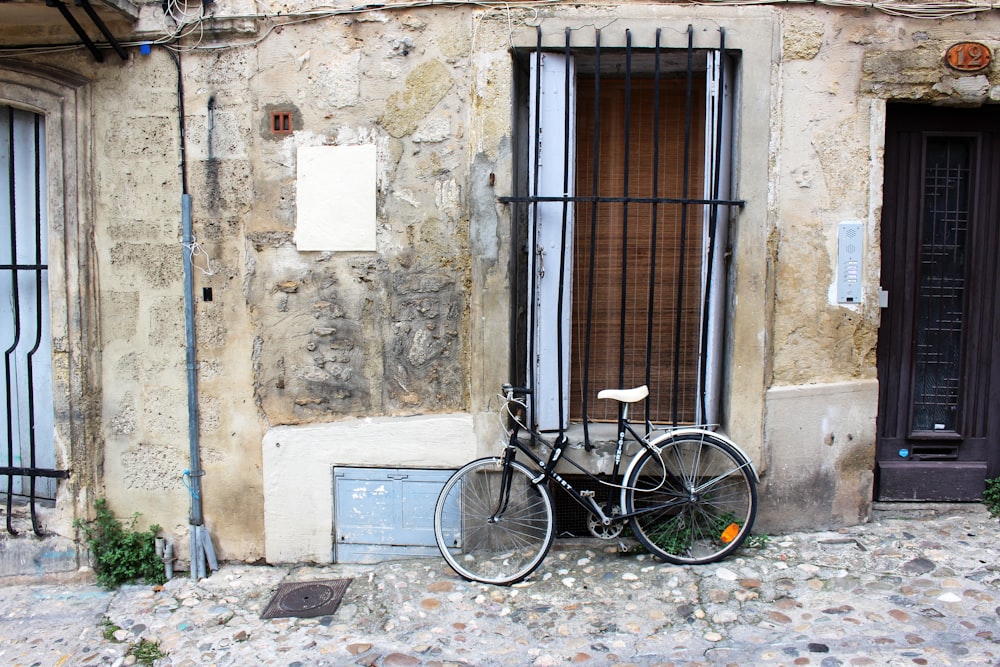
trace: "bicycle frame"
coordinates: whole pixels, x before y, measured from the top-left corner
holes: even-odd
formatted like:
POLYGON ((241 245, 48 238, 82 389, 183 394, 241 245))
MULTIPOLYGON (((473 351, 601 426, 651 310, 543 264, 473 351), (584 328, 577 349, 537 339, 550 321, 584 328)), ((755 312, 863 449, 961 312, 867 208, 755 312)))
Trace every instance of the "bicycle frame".
MULTIPOLYGON (((554 481, 578 504, 596 517, 606 527, 652 510, 648 509, 627 514, 620 513, 609 516, 594 498, 596 491, 580 491, 554 469, 562 457, 568 443, 564 437, 552 442, 531 428, 523 425, 513 413, 509 439, 501 458, 504 463, 515 458, 518 451, 524 454, 540 472, 532 482, 537 485, 548 479, 554 481), (524 430, 530 437, 532 442, 541 441, 552 449, 545 460, 535 453, 518 435, 524 430)), ((616 490, 624 495, 624 475, 620 469, 627 435, 644 449, 656 451, 646 435, 639 435, 628 419, 628 403, 620 403, 617 421, 617 434, 614 461, 609 482, 598 481, 609 486, 606 507, 611 508, 616 490)), ((503 514, 509 496, 509 474, 505 464, 501 498, 492 517, 493 521, 503 514)), ((513 392, 527 394, 529 390, 511 388, 505 400, 522 405, 510 397, 513 392)), ((685 502, 687 498, 678 497, 678 504, 685 502)), ((581 471, 596 479, 595 475, 588 473, 580 467, 581 471)), ((620 507, 624 508, 623 498, 620 507)))

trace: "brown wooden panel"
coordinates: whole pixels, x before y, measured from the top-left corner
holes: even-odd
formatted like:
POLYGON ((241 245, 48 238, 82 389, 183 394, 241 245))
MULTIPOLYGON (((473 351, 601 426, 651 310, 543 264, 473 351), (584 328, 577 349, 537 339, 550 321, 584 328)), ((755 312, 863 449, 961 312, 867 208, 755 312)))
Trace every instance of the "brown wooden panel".
POLYGON ((908 461, 880 461, 878 467, 879 499, 883 501, 932 501, 941 502, 974 500, 980 498, 985 487, 984 481, 987 473, 987 465, 986 461, 966 462, 908 461))

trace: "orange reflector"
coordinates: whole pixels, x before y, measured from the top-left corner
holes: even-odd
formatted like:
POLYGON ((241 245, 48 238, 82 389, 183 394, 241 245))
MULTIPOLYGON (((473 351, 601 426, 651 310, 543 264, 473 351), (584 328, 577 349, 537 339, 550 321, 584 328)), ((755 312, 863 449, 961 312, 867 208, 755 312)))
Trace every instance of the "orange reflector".
POLYGON ((731 523, 725 528, 720 537, 721 541, 724 543, 730 543, 736 538, 739 533, 740 529, 739 525, 735 523, 731 523))

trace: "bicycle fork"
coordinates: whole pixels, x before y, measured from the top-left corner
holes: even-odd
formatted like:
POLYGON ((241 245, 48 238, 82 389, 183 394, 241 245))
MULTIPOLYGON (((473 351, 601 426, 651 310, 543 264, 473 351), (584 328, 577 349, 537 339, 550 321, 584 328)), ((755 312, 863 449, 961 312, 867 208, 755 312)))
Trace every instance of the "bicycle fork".
POLYGON ((507 446, 500 458, 501 472, 500 492, 498 496, 497 506, 487 521, 492 524, 500 521, 502 516, 506 511, 509 504, 512 475, 512 466, 508 464, 508 458, 513 456, 513 448, 507 446))

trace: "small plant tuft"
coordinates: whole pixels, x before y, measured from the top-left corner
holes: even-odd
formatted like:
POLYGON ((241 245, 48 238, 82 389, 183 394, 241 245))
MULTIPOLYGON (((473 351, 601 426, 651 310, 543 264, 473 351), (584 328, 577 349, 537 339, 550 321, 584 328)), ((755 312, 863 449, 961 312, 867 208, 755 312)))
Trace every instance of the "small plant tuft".
POLYGON ((118 521, 107 507, 106 499, 96 499, 95 504, 96 517, 90 521, 76 520, 75 525, 80 531, 92 554, 98 583, 112 590, 124 583, 140 580, 157 585, 165 581, 165 573, 162 560, 156 555, 155 538, 161 527, 154 525, 145 531, 136 531, 135 526, 140 515, 136 513, 129 522, 118 521))
POLYGON ((112 641, 116 641, 115 634, 121 628, 112 622, 109 618, 105 617, 103 621, 102 635, 105 640, 112 641))
POLYGON ((992 516, 996 517, 1000 517, 1000 477, 987 479, 982 498, 983 503, 992 516))
POLYGON ((747 548, 761 549, 765 549, 769 542, 769 535, 765 534, 749 534, 746 539, 743 546, 747 548))
POLYGON ((140 664, 148 666, 152 666, 157 659, 167 656, 160 648, 159 643, 146 639, 142 639, 137 643, 131 645, 128 653, 136 658, 136 661, 140 664))

